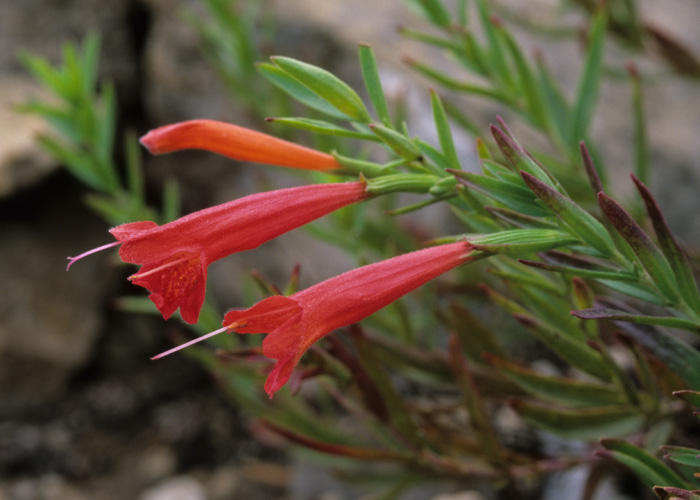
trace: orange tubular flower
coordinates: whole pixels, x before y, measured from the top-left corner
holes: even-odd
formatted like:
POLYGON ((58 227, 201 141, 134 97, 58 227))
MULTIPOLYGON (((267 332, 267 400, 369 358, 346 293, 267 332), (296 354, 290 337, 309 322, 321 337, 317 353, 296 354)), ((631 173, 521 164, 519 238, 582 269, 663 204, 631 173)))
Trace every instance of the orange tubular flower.
POLYGON ((223 328, 158 355, 152 359, 157 359, 209 337, 225 331, 241 333, 269 333, 263 342, 263 352, 266 357, 278 360, 265 383, 265 390, 270 397, 287 382, 303 353, 313 344, 334 330, 357 322, 368 316, 436 277, 470 260, 471 245, 464 241, 423 249, 352 270, 289 296, 272 296, 245 310, 231 310, 224 316, 223 328))
POLYGON ((217 153, 239 161, 261 163, 308 170, 327 171, 342 168, 333 156, 259 132, 235 125, 206 119, 199 119, 174 124, 154 129, 141 138, 141 143, 153 154, 162 154, 187 149, 201 149, 217 153))
POLYGON ((143 265, 138 273, 129 278, 132 282, 151 291, 150 297, 166 320, 179 308, 183 320, 190 324, 196 323, 204 300, 208 264, 234 253, 255 248, 267 241, 336 210, 369 197, 364 182, 343 183, 311 185, 254 194, 224 204, 198 211, 162 226, 152 222, 134 222, 115 227, 109 231, 118 241, 84 253, 70 259, 69 267, 78 259, 107 248, 121 244, 119 255, 123 261, 143 265))

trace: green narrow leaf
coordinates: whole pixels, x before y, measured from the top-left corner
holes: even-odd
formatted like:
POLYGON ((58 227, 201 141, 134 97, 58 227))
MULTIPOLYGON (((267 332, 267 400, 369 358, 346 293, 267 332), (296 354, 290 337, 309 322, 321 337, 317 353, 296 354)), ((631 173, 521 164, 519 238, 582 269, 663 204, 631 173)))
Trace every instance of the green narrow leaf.
POLYGON ((513 77, 507 63, 501 40, 494 26, 495 22, 499 22, 494 18, 488 8, 486 0, 477 0, 476 5, 481 24, 488 42, 489 50, 487 56, 490 66, 490 72, 499 82, 504 87, 510 91, 514 90, 514 84, 513 77))
POLYGON ((680 329, 690 331, 700 335, 700 325, 691 321, 681 318, 643 315, 632 314, 619 310, 607 308, 590 308, 588 309, 571 311, 571 314, 581 319, 587 320, 598 319, 604 319, 622 321, 639 324, 656 325, 680 329))
POLYGON ((530 424, 566 438, 591 441, 596 440, 603 436, 626 436, 638 430, 644 422, 645 418, 636 407, 621 405, 614 405, 569 409, 561 408, 521 399, 510 400, 511 407, 523 417, 530 424))
POLYGON ((416 138, 416 142, 420 150, 424 157, 424 160, 429 160, 423 162, 426 167, 434 170, 436 174, 441 175, 443 171, 452 167, 453 166, 445 155, 440 152, 437 148, 426 142, 416 138), (431 168, 431 162, 435 164, 435 168, 431 168))
POLYGON ((696 407, 700 408, 700 392, 688 390, 677 391, 673 392, 673 395, 691 404, 696 407))
POLYGON ((256 66, 258 70, 266 79, 296 100, 308 107, 338 120, 347 120, 351 117, 338 110, 300 82, 276 66, 266 63, 258 63, 256 66))
POLYGON ((25 68, 30 72, 35 79, 48 89, 56 96, 62 100, 67 99, 69 92, 60 71, 52 66, 47 60, 24 51, 20 52, 20 59, 25 68))
POLYGON ((648 188, 636 176, 631 177, 644 201, 647 213, 652 222, 656 236, 662 251, 669 263, 678 284, 678 290, 680 294, 687 303, 696 313, 700 313, 700 294, 694 278, 694 274, 686 256, 671 231, 659 207, 648 188))
POLYGON ((419 10, 426 19, 436 25, 444 28, 449 27, 452 21, 449 13, 440 0, 410 0, 409 3, 419 10))
POLYGON ((496 28, 501 38, 505 40, 505 45, 515 65, 515 75, 518 79, 518 86, 524 97, 527 112, 530 116, 533 123, 544 130, 551 131, 553 127, 547 114, 543 94, 538 83, 535 79, 533 72, 520 47, 508 31, 498 24, 496 28))
POLYGON ((417 145, 409 138, 402 134, 379 124, 370 124, 369 127, 376 135, 383 142, 401 157, 411 161, 419 160, 422 156, 421 152, 417 145))
POLYGON ((448 357, 450 367, 453 373, 455 383, 459 389, 469 416, 469 424, 474 434, 485 457, 489 462, 497 465, 504 466, 505 462, 495 430, 486 410, 482 396, 470 368, 470 364, 465 357, 457 335, 453 333, 449 338, 448 357))
POLYGON ((628 68, 632 86, 632 105, 634 116, 634 136, 635 168, 636 176, 644 183, 649 183, 650 161, 650 155, 648 146, 645 115, 644 110, 643 92, 641 78, 637 70, 635 65, 629 63, 628 68))
POLYGON ((355 120, 364 123, 369 123, 371 118, 361 98, 351 87, 331 73, 318 67, 291 58, 280 56, 274 56, 270 59, 279 68, 297 80, 321 98, 343 113, 355 120))
POLYGON ((274 123, 278 123, 293 127, 301 130, 305 130, 320 134, 364 140, 380 142, 375 135, 370 134, 347 129, 326 121, 322 120, 300 117, 272 117, 265 120, 274 123))
POLYGON ((603 257, 609 257, 615 254, 615 246, 606 228, 591 215, 570 199, 557 191, 527 172, 521 172, 522 178, 535 195, 554 211, 581 240, 597 250, 603 257))
POLYGON ((357 352, 358 357, 363 366, 376 385, 386 404, 393 429, 415 445, 422 446, 423 442, 422 434, 412 419, 408 410, 405 406, 404 400, 395 387, 384 369, 380 364, 375 352, 361 329, 357 326, 352 326, 350 330, 357 352))
POLYGON ((532 175, 542 182, 556 189, 560 187, 550 174, 516 141, 500 128, 491 124, 490 129, 495 140, 500 150, 515 168, 518 171, 524 171, 532 175))
POLYGON ((359 44, 359 57, 364 80, 369 96, 377 115, 385 126, 394 129, 391 119, 378 71, 377 64, 374 52, 371 46, 367 44, 359 44))
POLYGON ((519 211, 501 207, 490 207, 484 207, 492 216, 506 222, 508 224, 524 229, 558 229, 558 226, 554 223, 544 220, 541 218, 529 216, 519 211))
POLYGON ((591 185, 595 196, 604 191, 603 183, 594 164, 591 155, 584 141, 580 141, 580 150, 584 166, 589 182, 591 185))
POLYGON ((535 55, 535 60, 537 71, 537 77, 538 87, 543 96, 543 106, 548 116, 547 122, 551 124, 549 131, 560 145, 567 145, 567 139, 565 133, 569 123, 571 111, 562 91, 549 70, 542 54, 538 51, 535 55))
POLYGON ((337 153, 338 152, 332 152, 334 157, 343 167, 342 171, 338 171, 338 173, 353 175, 361 174, 368 178, 370 178, 382 175, 392 171, 395 166, 397 166, 405 161, 403 158, 398 162, 391 163, 387 165, 382 165, 372 162, 344 156, 337 153))
POLYGON ((700 450, 676 446, 662 446, 662 451, 665 453, 664 458, 670 461, 680 464, 700 469, 700 450))
POLYGON ((684 481, 672 470, 662 462, 636 446, 624 441, 615 439, 603 439, 600 444, 607 450, 612 453, 612 458, 624 464, 634 471, 642 481, 650 488, 657 485, 679 487, 685 486, 684 481))
POLYGON ((589 269, 578 267, 560 265, 537 261, 522 260, 521 258, 520 262, 526 265, 540 269, 572 275, 587 278, 592 278, 623 281, 636 281, 638 277, 628 273, 602 269, 589 269))
POLYGON ((625 398, 618 389, 608 385, 603 385, 555 376, 548 376, 485 353, 484 358, 513 382, 535 397, 545 399, 552 402, 570 405, 575 407, 596 406, 604 406, 608 404, 621 404, 625 402, 625 398))
POLYGON ((666 332, 648 325, 625 323, 617 323, 621 328, 643 346, 652 354, 663 362, 691 388, 700 388, 700 352, 685 342, 666 332))
POLYGON ((516 184, 503 180, 485 176, 470 172, 449 170, 451 173, 456 176, 461 183, 497 201, 507 207, 515 211, 528 216, 537 217, 543 217, 549 215, 549 211, 545 208, 536 203, 535 198, 530 191, 523 187, 521 183, 516 184))
POLYGON ((82 51, 82 55, 80 64, 81 68, 81 86, 83 95, 89 95, 94 92, 97 84, 99 62, 99 58, 101 41, 99 35, 93 33, 89 33, 83 42, 82 51))
POLYGON ((181 213, 181 207, 179 185, 177 181, 173 179, 166 179, 163 187, 162 206, 162 223, 173 221, 180 217, 181 213))
POLYGON ((449 306, 449 313, 447 316, 447 322, 452 330, 459 336, 461 345, 467 358, 471 361, 477 363, 483 363, 484 359, 483 356, 487 353, 498 356, 503 356, 503 348, 495 337, 494 332, 477 318, 468 308, 457 302, 451 302, 449 306))
POLYGON ((580 141, 586 139, 596 104, 603 66, 605 31, 607 22, 604 8, 599 8, 593 19, 591 28, 588 37, 588 49, 582 74, 579 81, 578 89, 570 123, 569 139, 572 149, 577 146, 580 141))
MULTIPOLYGON (((95 147, 99 153, 110 163, 112 163, 114 145, 115 129, 117 121, 116 113, 117 109, 115 92, 113 85, 107 83, 102 89, 100 103, 100 113, 97 124, 95 147)), ((116 174, 114 166, 112 166, 112 171, 116 174)))
POLYGON ((435 123, 442 152, 447 158, 452 168, 458 169, 461 168, 458 156, 455 147, 449 123, 441 99, 432 88, 430 91, 433 116, 435 123))
POLYGON ((145 206, 145 196, 143 172, 140 159, 140 151, 138 139, 133 132, 128 132, 125 139, 125 152, 126 174, 128 189, 132 199, 137 202, 142 206, 145 206))
POLYGON ((472 94, 492 99, 498 102, 509 104, 514 104, 512 99, 501 90, 488 87, 468 82, 457 80, 444 73, 443 71, 433 68, 425 64, 416 61, 410 58, 404 58, 405 62, 416 71, 434 80, 443 86, 449 89, 472 94))
POLYGON ((632 281, 628 282, 624 281, 599 278, 597 281, 601 284, 618 292, 643 301, 662 306, 668 306, 668 300, 655 289, 650 286, 645 285, 632 281))
POLYGON ((97 190, 102 191, 104 185, 103 180, 93 168, 90 158, 80 152, 73 151, 65 147, 49 137, 40 137, 38 140, 40 146, 57 159, 77 178, 82 182, 97 190))
POLYGON ((584 372, 594 376, 604 381, 609 381, 611 377, 611 372, 601 354, 579 339, 565 332, 555 328, 545 323, 528 313, 514 313, 514 318, 525 327, 539 340, 565 361, 584 372))
POLYGON ((677 300, 676 285, 670 265, 662 253, 629 214, 616 202, 611 198, 603 193, 599 193, 598 197, 599 203, 605 215, 614 227, 636 254, 641 263, 661 292, 665 297, 674 302, 677 300))

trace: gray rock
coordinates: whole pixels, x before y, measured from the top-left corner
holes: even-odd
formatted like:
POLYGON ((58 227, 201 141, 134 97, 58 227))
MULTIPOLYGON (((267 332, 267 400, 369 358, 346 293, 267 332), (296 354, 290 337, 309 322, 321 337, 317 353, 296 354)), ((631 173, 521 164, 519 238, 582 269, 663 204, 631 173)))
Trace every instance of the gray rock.
POLYGON ((66 274, 66 256, 76 254, 109 240, 104 225, 80 220, 76 224, 76 214, 64 204, 59 204, 29 220, 0 221, 0 274, 3 278, 3 291, 0 298, 0 415, 17 414, 38 406, 49 404, 61 397, 63 385, 74 370, 86 362, 102 324, 103 310, 101 306, 106 297, 105 292, 111 284, 109 268, 106 264, 106 254, 93 256, 77 264, 66 274))
POLYGON ((15 106, 27 102, 31 97, 35 97, 40 93, 37 85, 27 76, 0 73, 0 116, 4 117, 0 122, 0 199, 15 192, 20 189, 33 184, 55 170, 58 166, 51 158, 38 147, 37 142, 39 135, 47 133, 49 128, 43 120, 34 115, 23 114, 16 111, 15 106))

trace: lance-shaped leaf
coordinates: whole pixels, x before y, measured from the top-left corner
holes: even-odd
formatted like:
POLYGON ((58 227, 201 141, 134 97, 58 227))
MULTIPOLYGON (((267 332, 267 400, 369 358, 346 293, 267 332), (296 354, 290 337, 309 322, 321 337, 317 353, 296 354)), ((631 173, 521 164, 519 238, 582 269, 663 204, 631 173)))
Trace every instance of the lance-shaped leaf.
POLYGON ((590 153, 585 143, 581 140, 580 145, 580 150, 583 162, 583 165, 592 188, 595 195, 604 191, 603 183, 595 166, 590 153))
POLYGON ((700 392, 689 390, 682 390, 680 391, 674 391, 673 395, 699 408, 700 408, 700 392))
POLYGON ((434 80, 446 88, 463 93, 468 93, 492 99, 500 102, 511 103, 512 99, 502 91, 469 82, 453 79, 441 71, 432 67, 414 60, 409 57, 405 57, 403 61, 418 72, 434 80))
POLYGON ((535 61, 537 73, 537 84, 543 96, 544 109, 548 116, 548 121, 550 124, 550 131, 557 140, 559 144, 566 144, 566 139, 564 136, 570 116, 570 110, 559 84, 553 76, 546 63, 541 51, 535 52, 535 61))
POLYGON ((615 253, 615 247, 613 241, 604 226, 597 220, 572 200, 530 174, 523 171, 521 175, 526 184, 539 199, 552 209, 581 240, 587 243, 595 249, 603 256, 609 257, 615 253))
POLYGON ((456 302, 451 302, 449 306, 449 315, 444 319, 451 329, 459 336, 460 342, 465 354, 469 360, 478 363, 483 363, 483 355, 487 353, 499 356, 503 356, 503 348, 495 337, 493 331, 483 323, 466 307, 456 302))
POLYGON ((615 201, 603 193, 598 193, 598 200, 605 215, 617 231, 633 250, 644 268, 648 273, 660 291, 665 297, 674 302, 677 300, 676 285, 670 265, 662 253, 649 237, 626 211, 615 201))
POLYGON ((697 285, 694 280, 692 270, 685 255, 670 229, 659 207, 648 188, 636 176, 631 177, 644 201, 647 212, 652 222, 661 249, 669 263, 678 284, 678 291, 683 298, 695 311, 700 313, 700 296, 697 285))
POLYGON ((558 182, 531 156, 529 152, 500 128, 491 124, 490 129, 495 140, 500 150, 511 163, 517 171, 524 171, 532 175, 544 183, 554 188, 560 188, 558 182))
POLYGON ((691 321, 681 318, 632 314, 625 311, 607 308, 590 308, 587 309, 571 311, 571 314, 581 319, 587 320, 596 319, 604 319, 622 321, 639 324, 655 325, 681 329, 693 332, 700 335, 700 325, 691 321))
POLYGON ((507 62, 502 39, 496 29, 497 20, 492 15, 485 0, 477 0, 476 5, 481 24, 488 42, 489 52, 486 54, 488 71, 493 79, 496 79, 498 83, 509 91, 512 91, 515 87, 514 76, 507 62))
POLYGON ((362 42, 359 46, 359 55, 362 72, 364 80, 370 99, 377 114, 386 127, 393 128, 386 100, 379 75, 375 54, 371 46, 362 42))
POLYGON ((647 136, 647 120, 644 111, 644 98, 642 88, 642 82, 639 73, 635 64, 629 63, 627 68, 632 84, 632 105, 634 113, 634 140, 635 162, 635 169, 637 176, 645 182, 648 182, 650 169, 650 157, 647 136))
POLYGON ((449 341, 448 358, 455 382, 460 391, 469 415, 469 422, 472 429, 477 438, 486 458, 492 463, 504 466, 504 461, 497 435, 491 421, 488 416, 479 388, 470 369, 470 365, 467 361, 462 351, 463 349, 456 334, 451 334, 449 341))
POLYGON ((355 355, 334 335, 331 335, 326 338, 329 345, 328 351, 342 362, 349 370, 352 375, 352 378, 362 397, 364 407, 368 410, 379 420, 386 423, 389 421, 389 415, 386 403, 380 392, 374 382, 355 355))
POLYGON ((594 17, 588 39, 588 50, 582 74, 580 78, 576 99, 570 123, 570 145, 575 145, 586 138, 597 100, 598 91, 602 74, 606 19, 605 9, 600 8, 594 17))
POLYGON ((470 238, 473 248, 480 251, 492 253, 521 254, 539 252, 550 250, 556 248, 565 247, 578 241, 577 239, 566 233, 560 231, 543 229, 513 229, 478 237, 470 238))
POLYGON ((566 438, 584 440, 594 440, 604 436, 626 436, 638 430, 645 420, 645 416, 635 406, 611 405, 582 408, 567 409, 522 399, 514 399, 509 402, 510 406, 516 410, 526 421, 532 425, 566 438))
POLYGON ((351 87, 331 73, 318 67, 287 57, 275 56, 270 58, 275 65, 300 82, 309 89, 337 109, 357 121, 367 123, 372 120, 361 98, 351 87))
POLYGON ((700 77, 700 62, 689 48, 662 29, 649 23, 645 23, 644 29, 649 36, 649 40, 655 43, 655 47, 671 66, 682 74, 690 75, 696 77, 700 77))
POLYGON ((451 23, 451 17, 449 12, 445 7, 440 0, 410 0, 409 3, 422 12, 425 18, 432 22, 434 24, 441 27, 448 27, 451 23))
POLYGON ((677 474, 661 461, 636 446, 624 441, 616 439, 604 439, 600 442, 607 452, 599 452, 598 454, 612 458, 632 469, 645 484, 649 487, 660 485, 666 486, 681 487, 685 486, 684 482, 677 474))
POLYGON ((616 271, 601 267, 592 269, 570 266, 565 266, 538 261, 531 261, 521 259, 520 262, 526 265, 540 269, 573 275, 574 276, 612 280, 627 281, 636 281, 638 277, 630 273, 622 271, 616 271))
POLYGON ((694 467, 700 469, 700 450, 691 448, 676 446, 662 446, 661 450, 665 453, 664 458, 670 461, 683 465, 694 467))
POLYGON ((517 84, 524 98, 526 109, 534 123, 539 127, 547 131, 551 130, 552 125, 547 114, 547 110, 541 88, 537 81, 531 68, 522 51, 521 47, 508 30, 507 30, 499 23, 495 24, 499 37, 505 41, 505 46, 514 64, 515 68, 514 76, 518 79, 517 84))
POLYGON ((514 317, 518 322, 529 330, 533 335, 561 358, 577 369, 594 376, 607 382, 611 377, 611 372, 601 354, 593 349, 581 340, 559 329, 553 327, 526 313, 514 313, 514 317))
POLYGON ((271 122, 284 124, 295 128, 321 134, 365 140, 378 142, 377 137, 371 134, 348 129, 326 121, 301 117, 276 117, 272 118, 267 118, 266 121, 271 122))
POLYGON ((492 216, 518 228, 525 229, 557 229, 557 224, 535 217, 530 216, 508 208, 487 206, 485 208, 492 216))
POLYGON ((453 168, 460 168, 460 162, 455 147, 446 113, 441 100, 437 93, 432 88, 430 94, 433 113, 433 117, 435 122, 441 149, 443 153, 447 158, 453 168))
POLYGON ((509 379, 533 396, 556 403, 561 403, 577 407, 594 406, 602 406, 610 404, 621 404, 626 401, 622 393, 617 389, 609 385, 596 384, 579 380, 564 378, 557 376, 548 376, 485 353, 484 358, 509 379))
POLYGON ((258 63, 256 66, 258 71, 271 83, 286 93, 294 99, 308 107, 338 120, 347 120, 351 117, 337 109, 306 86, 281 69, 274 65, 267 63, 258 63))
POLYGON ((549 214, 548 210, 537 203, 531 192, 526 189, 519 183, 515 183, 502 179, 459 170, 455 170, 449 169, 448 171, 457 177, 460 182, 469 187, 476 190, 515 211, 523 214, 535 217, 542 217, 549 214))
POLYGON ((380 124, 370 124, 369 127, 377 136, 382 141, 398 154, 398 155, 411 161, 420 159, 422 155, 420 150, 416 144, 410 139, 404 135, 380 124))
POLYGON ((392 427, 399 434, 414 445, 419 446, 424 445, 424 440, 416 424, 412 419, 403 399, 394 385, 384 368, 379 362, 377 354, 372 348, 362 329, 354 324, 350 329, 360 362, 375 384, 385 401, 392 427))
POLYGON ((314 450, 324 453, 361 460, 384 461, 399 461, 410 460, 410 456, 392 450, 360 447, 321 441, 277 425, 263 419, 262 423, 265 427, 293 442, 314 450))
POLYGON ((617 323, 621 328, 665 364, 690 387, 700 387, 700 353, 690 345, 666 332, 647 325, 627 323, 617 323))
POLYGON ((660 500, 700 500, 700 490, 691 491, 679 488, 656 486, 653 489, 655 493, 660 500))

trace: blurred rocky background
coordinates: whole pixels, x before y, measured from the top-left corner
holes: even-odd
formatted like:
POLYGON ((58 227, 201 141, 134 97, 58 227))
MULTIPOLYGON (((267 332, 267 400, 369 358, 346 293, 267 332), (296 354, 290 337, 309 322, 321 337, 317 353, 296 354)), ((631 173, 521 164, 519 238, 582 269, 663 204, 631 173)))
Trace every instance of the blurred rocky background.
MULTIPOLYGON (((314 481, 298 481, 305 474, 278 450, 258 443, 208 375, 184 357, 151 363, 149 357, 170 345, 168 334, 180 327, 174 322, 164 323, 158 318, 123 314, 112 307, 116 296, 134 292, 125 280, 128 270, 112 265, 109 255, 95 255, 65 272, 66 257, 108 242, 107 227, 81 204, 82 187, 36 146, 36 136, 48 129, 37 117, 15 113, 13 106, 40 92, 18 61, 17 54, 24 50, 58 61, 62 42, 79 42, 91 31, 102 36, 100 76, 116 84, 122 125, 140 134, 155 126, 202 116, 263 128, 230 96, 201 52, 199 35, 182 19, 183 8, 202 11, 196 0, 21 0, 0 0, 0 361, 0 500, 71 499, 111 500, 341 498, 317 475, 314 481)), ((388 88, 407 96, 413 132, 424 137, 433 136, 426 88, 401 65, 402 54, 439 61, 439 56, 399 37, 396 25, 422 25, 399 0, 282 0, 265 2, 278 18, 277 52, 326 67, 357 84, 356 42, 369 42, 375 47, 388 88)), ((653 187, 672 226, 685 242, 700 245, 698 187, 700 148, 700 84, 691 80, 660 78, 649 83, 646 100, 655 169, 653 187)), ((145 161, 150 183, 156 188, 169 176, 181 182, 185 212, 252 191, 259 172, 206 154, 187 153, 145 161)), ((630 122, 628 87, 614 81, 604 84, 595 131, 609 164, 626 180, 630 122)), ((681 36, 688 47, 700 53, 700 4, 693 0, 649 1, 641 3, 654 22, 681 36)), ((284 248, 304 246, 304 237, 292 234, 263 248, 272 274, 288 272, 299 257, 307 259, 307 284, 332 274, 332 267, 309 269, 316 260, 313 252, 285 253, 284 248)), ((575 43, 542 47, 556 75, 572 87, 579 68, 575 43)), ((236 275, 254 264, 245 256, 221 264, 209 288, 225 298, 236 275)), ((546 16, 558 3, 553 0, 511 1, 514 10, 546 16)), ((472 114, 485 125, 502 110, 474 101, 472 114)), ((526 47, 543 43, 524 31, 526 47)), ((278 183, 294 182, 280 176, 278 183)))

